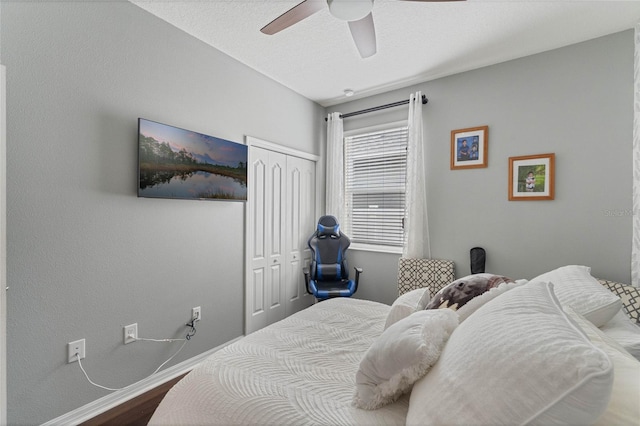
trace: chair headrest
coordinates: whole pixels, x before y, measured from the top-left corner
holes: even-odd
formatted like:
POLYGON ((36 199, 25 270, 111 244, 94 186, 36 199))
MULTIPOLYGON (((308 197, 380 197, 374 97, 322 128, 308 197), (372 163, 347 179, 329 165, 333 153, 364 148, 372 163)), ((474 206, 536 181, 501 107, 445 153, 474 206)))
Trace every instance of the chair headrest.
POLYGON ((317 233, 318 237, 332 237, 336 238, 340 236, 340 226, 334 216, 326 215, 328 216, 323 216, 319 219, 317 227, 317 233))

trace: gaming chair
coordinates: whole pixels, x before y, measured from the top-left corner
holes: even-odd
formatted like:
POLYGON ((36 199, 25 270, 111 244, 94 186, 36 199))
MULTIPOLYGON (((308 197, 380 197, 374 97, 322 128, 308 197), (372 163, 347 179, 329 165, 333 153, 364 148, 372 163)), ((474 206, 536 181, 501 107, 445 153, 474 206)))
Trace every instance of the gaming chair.
POLYGON ((349 238, 339 230, 340 226, 334 216, 327 215, 321 217, 318 222, 316 231, 307 241, 312 253, 310 268, 305 268, 304 272, 307 291, 318 299, 325 299, 333 297, 350 297, 357 291, 360 274, 364 271, 360 268, 355 268, 356 273, 355 280, 350 279, 345 254, 350 244, 349 238))

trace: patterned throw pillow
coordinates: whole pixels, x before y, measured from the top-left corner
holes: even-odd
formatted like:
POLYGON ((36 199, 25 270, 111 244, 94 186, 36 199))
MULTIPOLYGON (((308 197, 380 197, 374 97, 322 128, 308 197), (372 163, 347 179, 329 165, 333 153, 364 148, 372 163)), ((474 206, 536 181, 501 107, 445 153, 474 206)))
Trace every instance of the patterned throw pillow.
POLYGON ((439 291, 431 300, 425 308, 428 309, 449 308, 457 311, 472 299, 504 283, 515 283, 515 281, 507 277, 492 274, 482 273, 467 276, 454 281, 439 291))

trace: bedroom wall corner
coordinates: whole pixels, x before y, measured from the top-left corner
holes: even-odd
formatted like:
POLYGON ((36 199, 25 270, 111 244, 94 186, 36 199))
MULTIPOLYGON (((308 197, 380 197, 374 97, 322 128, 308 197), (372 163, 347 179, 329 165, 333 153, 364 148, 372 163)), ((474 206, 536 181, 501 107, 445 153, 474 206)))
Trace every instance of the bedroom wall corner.
POLYGON ((7 294, 7 401, 8 424, 41 424, 104 397, 108 392, 89 385, 77 363, 66 364, 66 342, 86 338, 85 368, 93 381, 115 389, 144 379, 179 349, 181 343, 136 342, 125 346, 122 342, 122 326, 137 322, 139 337, 184 338, 192 306, 203 307, 197 333, 167 367, 189 360, 243 334, 245 203, 239 202, 137 198, 137 117, 141 117, 242 143, 248 133, 313 155, 320 152, 322 107, 249 68, 129 2, 0 2, 0 32, 3 62, 7 67, 7 279, 11 292, 7 294), (282 126, 283 110, 289 118, 282 126))

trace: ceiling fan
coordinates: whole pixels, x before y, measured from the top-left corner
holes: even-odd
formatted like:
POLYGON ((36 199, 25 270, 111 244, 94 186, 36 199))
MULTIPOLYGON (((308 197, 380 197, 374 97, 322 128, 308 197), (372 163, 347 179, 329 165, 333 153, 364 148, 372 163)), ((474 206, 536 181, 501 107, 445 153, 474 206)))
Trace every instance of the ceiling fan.
MULTIPOLYGON (((372 13, 373 4, 374 0, 326 0, 330 12, 334 17, 348 22, 349 28, 357 48, 362 58, 368 58, 377 52, 375 30, 372 13)), ((324 1, 316 0, 304 0, 269 23, 260 30, 263 34, 273 35, 299 22, 324 8, 324 1)), ((405 1, 438 2, 454 1, 466 1, 464 0, 401 0, 405 1)))

